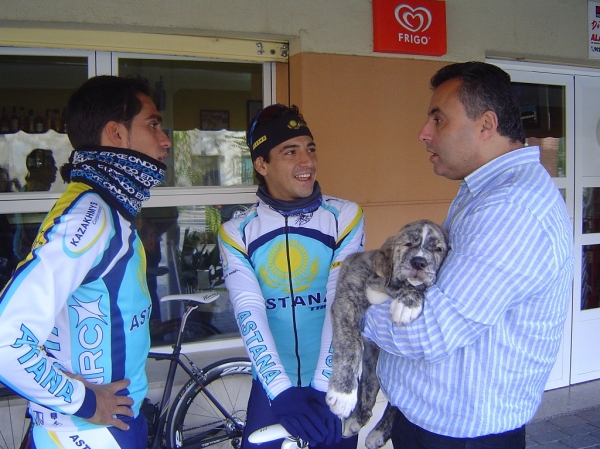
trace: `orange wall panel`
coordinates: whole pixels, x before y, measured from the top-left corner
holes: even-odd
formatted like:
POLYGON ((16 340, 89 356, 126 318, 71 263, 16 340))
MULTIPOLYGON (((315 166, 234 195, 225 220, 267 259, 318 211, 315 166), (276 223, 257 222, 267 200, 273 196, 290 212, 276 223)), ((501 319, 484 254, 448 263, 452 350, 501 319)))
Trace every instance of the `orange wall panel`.
POLYGON ((428 218, 439 222, 445 217, 448 207, 458 188, 458 183, 435 175, 424 144, 416 137, 425 120, 431 92, 429 86, 430 77, 445 63, 434 61, 324 54, 301 53, 290 57, 290 102, 299 106, 314 135, 319 161, 318 178, 324 193, 352 200, 364 207, 366 216, 367 249, 377 247, 405 223, 421 218, 428 218))

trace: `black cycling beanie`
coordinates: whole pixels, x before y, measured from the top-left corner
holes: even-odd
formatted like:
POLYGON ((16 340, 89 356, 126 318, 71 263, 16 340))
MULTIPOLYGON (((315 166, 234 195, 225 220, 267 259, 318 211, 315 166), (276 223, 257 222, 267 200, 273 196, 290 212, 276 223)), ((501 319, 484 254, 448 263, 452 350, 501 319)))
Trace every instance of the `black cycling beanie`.
POLYGON ((271 149, 284 142, 290 139, 301 136, 306 136, 313 137, 305 121, 296 114, 289 114, 262 125, 258 125, 251 131, 250 148, 252 161, 254 161, 259 157, 265 157, 271 149))

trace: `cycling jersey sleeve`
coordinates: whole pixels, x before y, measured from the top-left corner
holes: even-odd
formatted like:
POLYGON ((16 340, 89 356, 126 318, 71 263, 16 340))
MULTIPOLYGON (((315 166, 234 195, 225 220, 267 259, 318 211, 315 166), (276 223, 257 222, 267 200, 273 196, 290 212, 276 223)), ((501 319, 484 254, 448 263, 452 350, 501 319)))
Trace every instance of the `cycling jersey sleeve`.
POLYGON ((67 298, 83 281, 89 271, 103 252, 111 233, 111 216, 108 206, 95 195, 84 195, 75 203, 59 201, 43 222, 34 244, 34 249, 18 267, 13 277, 0 296, 0 358, 2 365, 0 372, 0 380, 25 398, 61 413, 83 417, 91 417, 95 411, 95 397, 92 391, 85 388, 82 382, 70 378, 62 372, 72 370, 65 361, 60 361, 48 355, 43 345, 54 336, 58 336, 58 328, 64 328, 69 326, 59 326, 59 322, 68 320, 67 298))
POLYGON ((311 386, 320 391, 327 391, 332 365, 332 328, 330 315, 331 305, 335 299, 337 281, 340 269, 344 259, 350 254, 363 251, 364 247, 364 218, 362 209, 355 203, 345 201, 341 207, 338 222, 339 233, 327 283, 327 299, 328 305, 322 332, 320 352, 314 377, 311 386))
POLYGON ((225 223, 219 229, 219 244, 225 282, 234 310, 235 317, 248 355, 253 364, 257 376, 271 400, 283 391, 291 387, 292 383, 286 373, 276 348, 275 342, 268 323, 265 305, 265 301, 253 269, 249 261, 247 252, 241 238, 241 234, 235 225, 240 221, 233 220, 225 223))

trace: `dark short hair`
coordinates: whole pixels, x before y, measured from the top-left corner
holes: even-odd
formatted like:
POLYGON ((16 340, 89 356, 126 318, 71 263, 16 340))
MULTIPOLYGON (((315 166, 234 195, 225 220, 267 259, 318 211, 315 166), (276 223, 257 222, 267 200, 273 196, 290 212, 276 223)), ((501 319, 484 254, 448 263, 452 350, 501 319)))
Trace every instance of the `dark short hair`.
POLYGON ((43 168, 41 169, 50 168, 56 168, 55 159, 54 159, 52 150, 48 149, 36 148, 29 153, 26 158, 26 167, 28 171, 43 168))
MULTIPOLYGON (((303 120, 303 117, 296 105, 290 107, 280 104, 272 104, 260 110, 255 116, 248 126, 246 133, 246 141, 252 153, 253 136, 260 133, 261 128, 265 127, 276 120, 286 116, 296 116, 303 120)), ((263 176, 254 169, 255 176, 262 185, 265 181, 263 176)), ((269 163, 270 159, 270 151, 261 154, 261 156, 266 163, 269 163)))
POLYGON ((151 90, 147 81, 141 78, 125 78, 113 76, 98 76, 89 79, 75 92, 70 97, 67 105, 65 117, 68 137, 74 149, 78 150, 84 148, 101 145, 101 134, 106 124, 111 121, 124 124, 129 130, 134 117, 143 109, 138 94, 150 95, 151 90))
POLYGON ((470 61, 472 62, 459 63, 448 65, 439 70, 431 79, 431 87, 435 89, 447 81, 458 78, 462 81, 459 90, 459 98, 465 109, 468 117, 473 121, 487 111, 492 111, 498 116, 498 133, 503 136, 508 137, 511 141, 525 143, 526 135, 522 123, 518 100, 509 75, 505 71, 494 65, 482 62, 470 61))

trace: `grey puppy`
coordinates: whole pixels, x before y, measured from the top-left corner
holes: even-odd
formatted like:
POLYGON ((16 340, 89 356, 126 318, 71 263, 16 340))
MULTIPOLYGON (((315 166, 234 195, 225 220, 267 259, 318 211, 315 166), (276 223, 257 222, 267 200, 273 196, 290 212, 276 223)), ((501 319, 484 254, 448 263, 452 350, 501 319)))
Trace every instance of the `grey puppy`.
MULTIPOLYGON (((347 418, 344 423, 344 437, 356 434, 370 418, 379 388, 375 371, 379 350, 373 343, 362 340, 361 323, 364 312, 372 304, 379 304, 391 299, 390 314, 394 324, 409 324, 422 312, 425 289, 435 283, 437 273, 448 251, 448 235, 440 226, 430 220, 421 220, 405 225, 395 236, 389 237, 380 249, 351 255, 344 260, 337 284, 336 297, 331 308, 331 317, 333 329, 333 369, 326 398, 332 412, 343 419, 347 418)), ((365 443, 369 449, 373 449, 383 446, 390 436, 395 413, 389 403, 382 418, 368 436, 365 443)))

